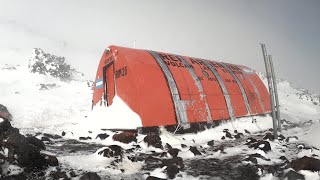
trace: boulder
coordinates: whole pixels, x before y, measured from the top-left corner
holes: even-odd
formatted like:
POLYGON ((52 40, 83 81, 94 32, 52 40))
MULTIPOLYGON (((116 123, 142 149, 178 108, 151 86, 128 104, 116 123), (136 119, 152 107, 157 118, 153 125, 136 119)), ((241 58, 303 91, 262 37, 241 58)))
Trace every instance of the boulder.
POLYGON ((149 135, 148 135, 144 138, 144 142, 145 142, 149 145, 147 146, 152 146, 156 148, 163 149, 161 138, 157 135, 151 135, 153 134, 149 135))
POLYGON ((101 178, 97 173, 89 172, 87 173, 82 176, 81 176, 79 180, 101 180, 101 178))
POLYGON ((267 132, 263 138, 264 140, 268 140, 273 141, 274 139, 274 135, 272 133, 268 132, 267 132))
POLYGON ((214 140, 212 140, 208 142, 207 145, 210 146, 214 146, 214 140))
POLYGON ((95 139, 100 138, 98 139, 104 140, 109 137, 109 135, 105 133, 100 133, 102 134, 98 134, 95 139))
POLYGON ((320 171, 320 160, 315 158, 304 156, 304 157, 294 160, 290 163, 290 167, 297 171, 304 170, 316 171, 320 171))
POLYGON ((299 173, 292 170, 291 170, 284 176, 288 179, 286 180, 305 180, 305 176, 299 173))
POLYGON ((112 137, 114 141, 118 141, 123 143, 128 144, 132 142, 137 142, 137 137, 136 139, 137 134, 133 132, 128 132, 124 131, 126 132, 122 132, 118 134, 114 134, 112 137))
POLYGON ((175 148, 171 148, 173 149, 169 149, 168 152, 172 157, 177 157, 179 152, 182 150, 175 148))
POLYGON ((199 155, 203 155, 201 153, 196 147, 192 146, 191 146, 189 150, 196 156, 199 155))
POLYGON ((114 158, 120 162, 122 161, 123 155, 123 150, 120 146, 116 145, 112 145, 110 146, 109 146, 102 150, 98 152, 98 154, 108 158, 114 158))
POLYGON ((12 118, 12 116, 8 110, 7 107, 1 104, 0 105, 0 118, 5 118, 3 119, 11 120, 12 118))
POLYGON ((163 159, 162 162, 161 166, 163 167, 166 166, 174 165, 178 167, 179 169, 183 169, 184 167, 183 159, 180 157, 174 157, 170 159, 163 159))
POLYGON ((42 150, 45 150, 46 148, 44 143, 42 143, 44 142, 40 140, 33 136, 30 136, 26 138, 26 139, 28 143, 33 145, 37 147, 42 150))
POLYGON ((180 170, 177 166, 173 165, 168 165, 170 166, 167 166, 166 170, 168 178, 170 179, 174 179, 176 176, 176 174, 178 174, 180 170))
POLYGON ((264 151, 265 152, 271 151, 271 147, 269 142, 267 141, 259 141, 257 142, 250 145, 249 144, 249 148, 259 149, 264 151))

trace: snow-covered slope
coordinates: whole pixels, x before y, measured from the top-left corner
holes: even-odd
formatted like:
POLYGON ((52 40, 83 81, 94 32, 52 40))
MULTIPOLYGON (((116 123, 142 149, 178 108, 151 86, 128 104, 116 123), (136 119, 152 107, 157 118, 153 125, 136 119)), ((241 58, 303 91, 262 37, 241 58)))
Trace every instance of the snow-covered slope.
MULTIPOLYGON (((57 156, 62 167, 80 170, 99 172, 100 175, 114 178, 121 174, 123 178, 134 177, 139 178, 146 178, 148 174, 159 177, 167 178, 165 167, 158 168, 144 169, 146 165, 151 165, 146 161, 132 161, 127 158, 149 155, 153 153, 162 154, 165 150, 146 145, 144 141, 145 135, 138 135, 136 143, 125 144, 114 140, 113 136, 118 133, 105 130, 111 127, 111 121, 102 122, 97 120, 99 115, 91 111, 92 82, 80 78, 72 79, 66 82, 47 73, 32 73, 27 65, 22 66, 0 65, 0 104, 6 105, 13 117, 12 124, 21 130, 23 134, 45 133, 63 135, 63 140, 54 141, 55 145, 50 145, 49 151, 57 156), (100 156, 98 152, 111 145, 118 145, 130 153, 123 157, 123 161, 114 166, 112 165, 113 161, 100 156), (85 150, 81 150, 76 153, 63 152, 59 147, 69 148, 66 143, 73 139, 87 144, 83 144, 85 150), (109 134, 107 139, 95 138, 104 133, 109 134), (99 151, 91 152, 89 147, 94 149, 99 151), (132 153, 129 149, 136 148, 132 153)), ((261 137, 261 132, 265 133, 268 129, 272 128, 271 117, 243 118, 226 122, 215 128, 208 129, 196 134, 175 135, 162 128, 160 136, 163 147, 167 143, 174 148, 180 148, 179 156, 181 156, 189 168, 199 159, 188 147, 197 147, 208 154, 199 156, 210 162, 210 158, 217 158, 222 160, 245 155, 249 153, 256 153, 261 154, 272 161, 259 160, 258 164, 263 165, 277 164, 280 160, 273 160, 284 154, 289 160, 294 159, 297 154, 292 151, 281 153, 283 147, 277 141, 269 143, 274 152, 266 153, 260 150, 252 150, 243 145, 245 140, 220 139, 226 136, 226 128, 234 136, 238 133, 242 133, 246 137, 261 137), (216 152, 206 143, 213 141, 220 146, 216 152)), ((278 82, 282 118, 285 119, 283 135, 287 137, 298 136, 300 143, 306 142, 312 146, 320 148, 318 139, 320 124, 320 110, 319 95, 313 94, 305 90, 295 89, 289 82, 282 80, 278 82)), ((195 176, 191 168, 180 174, 176 179, 191 179, 200 178, 201 175, 195 176)), ((136 115, 124 113, 126 106, 120 98, 117 110, 124 115, 124 119, 136 115)), ((318 151, 309 152, 305 151, 299 151, 298 155, 320 155, 318 151)), ((108 119, 114 119, 116 123, 123 123, 116 115, 109 114, 108 119)), ((309 177, 315 178, 316 175, 308 172, 299 172, 309 177)), ((265 178, 275 178, 271 175, 260 173, 265 178)), ((34 60, 40 53, 34 53, 31 59, 34 60)), ((265 77, 260 77, 267 83, 265 77)), ((164 157, 171 157, 169 154, 164 157)))

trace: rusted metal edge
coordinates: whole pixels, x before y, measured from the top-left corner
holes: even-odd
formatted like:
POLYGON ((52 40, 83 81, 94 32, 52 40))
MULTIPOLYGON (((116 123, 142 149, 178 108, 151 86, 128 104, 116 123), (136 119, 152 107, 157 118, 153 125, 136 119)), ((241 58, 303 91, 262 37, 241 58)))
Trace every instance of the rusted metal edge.
POLYGON ((200 99, 204 99, 205 103, 205 106, 207 114, 207 119, 205 119, 209 122, 213 122, 210 109, 207 101, 206 96, 203 89, 202 85, 196 73, 190 64, 181 56, 177 55, 177 57, 187 68, 190 74, 194 81, 196 86, 197 86, 200 97, 200 99))
POLYGON ((220 63, 231 75, 236 81, 237 84, 240 89, 241 92, 244 100, 247 111, 250 115, 251 117, 252 113, 251 109, 250 107, 248 98, 246 93, 242 84, 238 78, 235 74, 230 68, 227 64, 221 63, 220 63))
POLYGON ((221 89, 224 95, 226 103, 228 110, 229 115, 231 119, 231 120, 235 119, 235 115, 233 107, 231 101, 230 96, 224 83, 221 77, 214 67, 208 62, 207 61, 203 61, 204 63, 210 70, 215 76, 217 79, 221 89))
POLYGON ((173 76, 170 70, 166 64, 163 60, 157 53, 153 51, 147 50, 147 51, 156 61, 160 67, 167 81, 168 86, 170 90, 174 105, 175 109, 175 111, 178 123, 179 124, 185 128, 188 128, 189 126, 188 118, 187 116, 186 109, 185 105, 183 101, 181 101, 180 95, 175 81, 173 76))

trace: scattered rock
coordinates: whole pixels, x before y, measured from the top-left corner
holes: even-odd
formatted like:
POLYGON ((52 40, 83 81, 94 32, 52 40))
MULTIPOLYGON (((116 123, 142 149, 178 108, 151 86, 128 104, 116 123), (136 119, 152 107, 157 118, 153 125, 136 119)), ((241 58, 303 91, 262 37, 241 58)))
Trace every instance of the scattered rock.
POLYGON ((54 180, 62 180, 60 179, 65 180, 69 179, 66 173, 67 172, 58 171, 56 172, 55 172, 50 175, 53 179, 54 180))
POLYGON ((66 134, 67 133, 63 131, 62 134, 62 136, 65 136, 66 134))
POLYGON ((249 148, 259 149, 264 151, 265 152, 271 151, 271 147, 269 142, 267 141, 257 141, 259 142, 249 145, 249 148))
POLYGON ((207 145, 210 146, 214 146, 214 140, 212 140, 208 142, 207 145))
POLYGON ((174 179, 179 172, 180 171, 178 167, 174 165, 171 165, 167 166, 166 170, 168 178, 170 179, 174 179))
POLYGON ((182 149, 183 148, 187 148, 188 146, 184 144, 181 144, 182 149))
POLYGON ((183 169, 184 167, 183 159, 180 157, 174 157, 170 159, 163 159, 162 162, 161 166, 163 167, 166 166, 174 165, 178 167, 179 169, 183 169))
POLYGON ((175 148, 171 148, 173 149, 169 149, 168 152, 172 157, 177 157, 179 152, 182 150, 175 148))
POLYGON ((273 141, 274 139, 274 135, 271 133, 270 132, 266 133, 266 134, 263 138, 264 140, 268 140, 273 141))
POLYGON ((58 135, 53 135, 46 133, 43 134, 43 135, 52 139, 61 139, 62 137, 58 135))
POLYGON ((238 133, 234 136, 236 139, 240 139, 243 135, 244 137, 243 133, 238 133))
POLYGON ((196 156, 199 155, 203 155, 201 153, 196 147, 192 146, 191 146, 189 150, 196 156))
POLYGON ((89 172, 87 173, 82 176, 81 176, 79 180, 101 180, 101 178, 97 173, 89 172))
POLYGON ((245 133, 250 134, 252 134, 247 130, 245 128, 245 133))
POLYGON ((169 150, 173 148, 172 147, 170 144, 166 143, 165 148, 165 149, 169 150))
POLYGON ((245 144, 245 145, 249 145, 257 142, 257 140, 251 137, 249 138, 248 139, 245 144))
POLYGON ((152 147, 163 149, 162 142, 161 143, 161 138, 157 135, 147 135, 144 139, 144 143, 145 141, 148 145, 149 146, 154 146, 152 147))
POLYGON ((41 155, 45 158, 46 162, 49 166, 59 166, 59 164, 58 160, 55 156, 49 155, 42 153, 41 155))
POLYGON ((109 135, 105 133, 100 133, 102 134, 98 134, 96 137, 96 140, 98 138, 102 140, 104 140, 109 137, 109 135))
POLYGON ((291 170, 284 176, 287 177, 288 180, 305 180, 305 176, 292 170, 291 170))
POLYGON ((225 140, 226 139, 225 136, 222 136, 221 140, 225 140))
POLYGON ((225 134, 226 132, 226 137, 232 139, 233 139, 233 137, 230 132, 226 131, 225 134))
POLYGON ((284 137, 281 133, 278 137, 278 140, 282 140, 281 141, 286 139, 285 136, 284 137))
POLYGON ((123 143, 128 144, 132 142, 137 142, 137 139, 136 138, 137 134, 133 132, 128 132, 124 131, 126 132, 122 132, 118 134, 114 134, 112 138, 113 138, 114 141, 118 141, 123 143))
POLYGON ((304 170, 316 171, 320 171, 320 160, 310 157, 304 156, 304 157, 294 160, 290 163, 290 167, 297 171, 304 170))
POLYGON ((89 137, 79 137, 79 140, 91 140, 92 138, 88 136, 89 137))
POLYGON ((43 136, 42 138, 41 136, 41 141, 46 142, 52 142, 49 137, 43 136))
POLYGON ((112 145, 107 147, 106 148, 99 152, 98 153, 99 155, 103 155, 104 157, 111 158, 111 157, 116 159, 117 160, 119 161, 117 162, 121 162, 123 157, 123 150, 120 146, 116 145, 112 145))
POLYGON ((287 158, 285 156, 282 156, 278 158, 286 162, 289 162, 287 158))

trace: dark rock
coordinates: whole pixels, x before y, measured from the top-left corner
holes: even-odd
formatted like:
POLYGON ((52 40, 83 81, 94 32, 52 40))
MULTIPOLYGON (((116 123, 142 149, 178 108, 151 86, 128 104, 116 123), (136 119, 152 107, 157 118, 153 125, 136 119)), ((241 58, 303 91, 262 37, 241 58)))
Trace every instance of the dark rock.
POLYGON ((70 171, 69 174, 71 177, 77 177, 77 176, 74 171, 70 171))
POLYGON ((174 157, 170 159, 163 159, 162 162, 161 166, 163 167, 166 166, 174 165, 178 167, 179 169, 183 169, 184 167, 183 159, 180 157, 174 157))
POLYGON ((89 172, 87 173, 82 176, 81 176, 79 180, 101 180, 101 178, 97 173, 89 172))
POLYGON ((48 164, 50 166, 59 166, 59 164, 58 160, 55 156, 49 155, 42 153, 41 155, 45 158, 46 162, 46 164, 48 164))
POLYGON ((191 146, 189 150, 196 156, 199 155, 203 155, 201 153, 196 147, 192 146, 191 146))
POLYGON ((63 131, 62 134, 62 136, 65 136, 66 134, 67 133, 63 131))
POLYGON ((91 140, 92 138, 88 136, 89 137, 79 137, 79 140, 91 140))
POLYGON ((46 142, 52 142, 49 137, 43 136, 42 138, 41 136, 41 141, 46 142))
POLYGON ((223 133, 224 131, 225 133, 230 131, 227 129, 223 129, 223 133))
POLYGON ((169 149, 168 152, 172 157, 177 157, 179 152, 182 150, 175 148, 171 148, 173 149, 169 149))
POLYGON ((247 130, 245 128, 245 133, 250 134, 252 134, 247 130))
POLYGON ((122 160, 123 154, 123 150, 120 146, 116 145, 112 145, 105 148, 105 149, 97 153, 100 155, 103 155, 104 157, 111 158, 111 157, 115 158, 121 162, 122 160))
POLYGON ((242 135, 243 137, 243 133, 238 133, 234 136, 236 139, 240 139, 241 137, 242 135))
POLYGON ((170 179, 174 179, 179 172, 180 171, 178 167, 174 165, 171 165, 167 166, 166 170, 168 178, 170 179))
POLYGON ((102 140, 104 140, 109 137, 109 135, 105 133, 100 133, 102 134, 98 134, 96 137, 96 140, 98 138, 102 140))
POLYGON ((112 137, 114 141, 118 141, 123 143, 128 144, 132 142, 137 142, 137 137, 136 139, 137 134, 133 132, 122 132, 118 134, 114 134, 112 137))
POLYGON ((166 143, 165 148, 168 150, 172 149, 172 146, 170 144, 166 143))
POLYGON ((12 116, 8 110, 7 107, 1 104, 0 105, 0 118, 5 118, 3 119, 11 120, 12 118, 12 116))
POLYGON ((152 176, 149 176, 145 179, 148 180, 167 180, 165 179, 164 179, 152 176))
POLYGON ((187 148, 188 146, 184 144, 181 144, 182 149, 183 148, 187 148))
POLYGON ((11 125, 11 123, 7 120, 8 119, 0 118, 0 137, 3 135, 9 130, 13 128, 11 125))
POLYGON ((236 130, 234 130, 234 133, 237 134, 239 132, 236 130))
POLYGON ((214 146, 214 140, 212 140, 208 142, 207 145, 210 146, 214 146))
POLYGON ((271 133, 270 132, 266 133, 266 134, 263 138, 264 140, 268 140, 273 141, 274 139, 274 135, 271 133))
POLYGON ((251 137, 249 138, 248 139, 245 144, 245 145, 249 145, 257 142, 257 140, 251 137))
POLYGON ((221 140, 225 140, 225 136, 222 136, 221 140))
POLYGON ((27 138, 22 135, 19 132, 15 131, 7 135, 7 141, 3 145, 9 149, 9 157, 8 157, 10 161, 17 161, 19 166, 21 167, 36 168, 42 168, 46 166, 47 166, 46 159, 42 156, 41 156, 39 148, 33 145, 28 143, 27 138))
POLYGON ((148 145, 149 146, 154 146, 152 147, 163 149, 162 142, 161 143, 161 138, 157 135, 147 135, 144 139, 144 143, 145 141, 148 145))
POLYGON ((146 163, 149 164, 158 164, 162 163, 161 159, 156 158, 152 156, 148 156, 145 160, 146 163))
POLYGON ((252 180, 256 180, 260 179, 259 175, 257 174, 258 170, 256 167, 249 165, 245 165, 247 166, 241 166, 238 168, 240 173, 238 179, 252 180))
POLYGON ((259 142, 250 145, 249 148, 259 149, 264 151, 265 152, 271 151, 271 147, 269 142, 267 141, 257 141, 259 142))
POLYGON ((255 164, 257 164, 258 163, 257 158, 249 156, 250 157, 245 158, 244 161, 249 161, 255 164))
POLYGON ((304 170, 316 171, 320 171, 320 160, 310 157, 304 156, 304 157, 294 160, 290 163, 290 167, 297 171, 304 170))
POLYGON ((305 180, 305 176, 292 170, 291 170, 284 176, 287 177, 288 180, 305 180))
POLYGON ((40 140, 33 136, 29 136, 31 137, 27 137, 26 139, 28 143, 33 145, 37 147, 42 150, 45 150, 46 148, 44 143, 42 143, 44 142, 40 140))
POLYGON ((53 135, 46 133, 43 134, 43 135, 52 139, 60 139, 63 137, 58 135, 53 135))
POLYGON ((226 137, 232 139, 233 139, 233 137, 230 132, 226 131, 228 132, 224 132, 226 133, 226 137))
POLYGON ((54 180, 62 180, 60 179, 65 180, 69 179, 66 173, 66 172, 57 171, 57 172, 52 173, 51 176, 53 179, 54 180))
POLYGON ((282 140, 281 141, 286 139, 285 136, 284 137, 281 133, 278 137, 278 140, 282 140))

